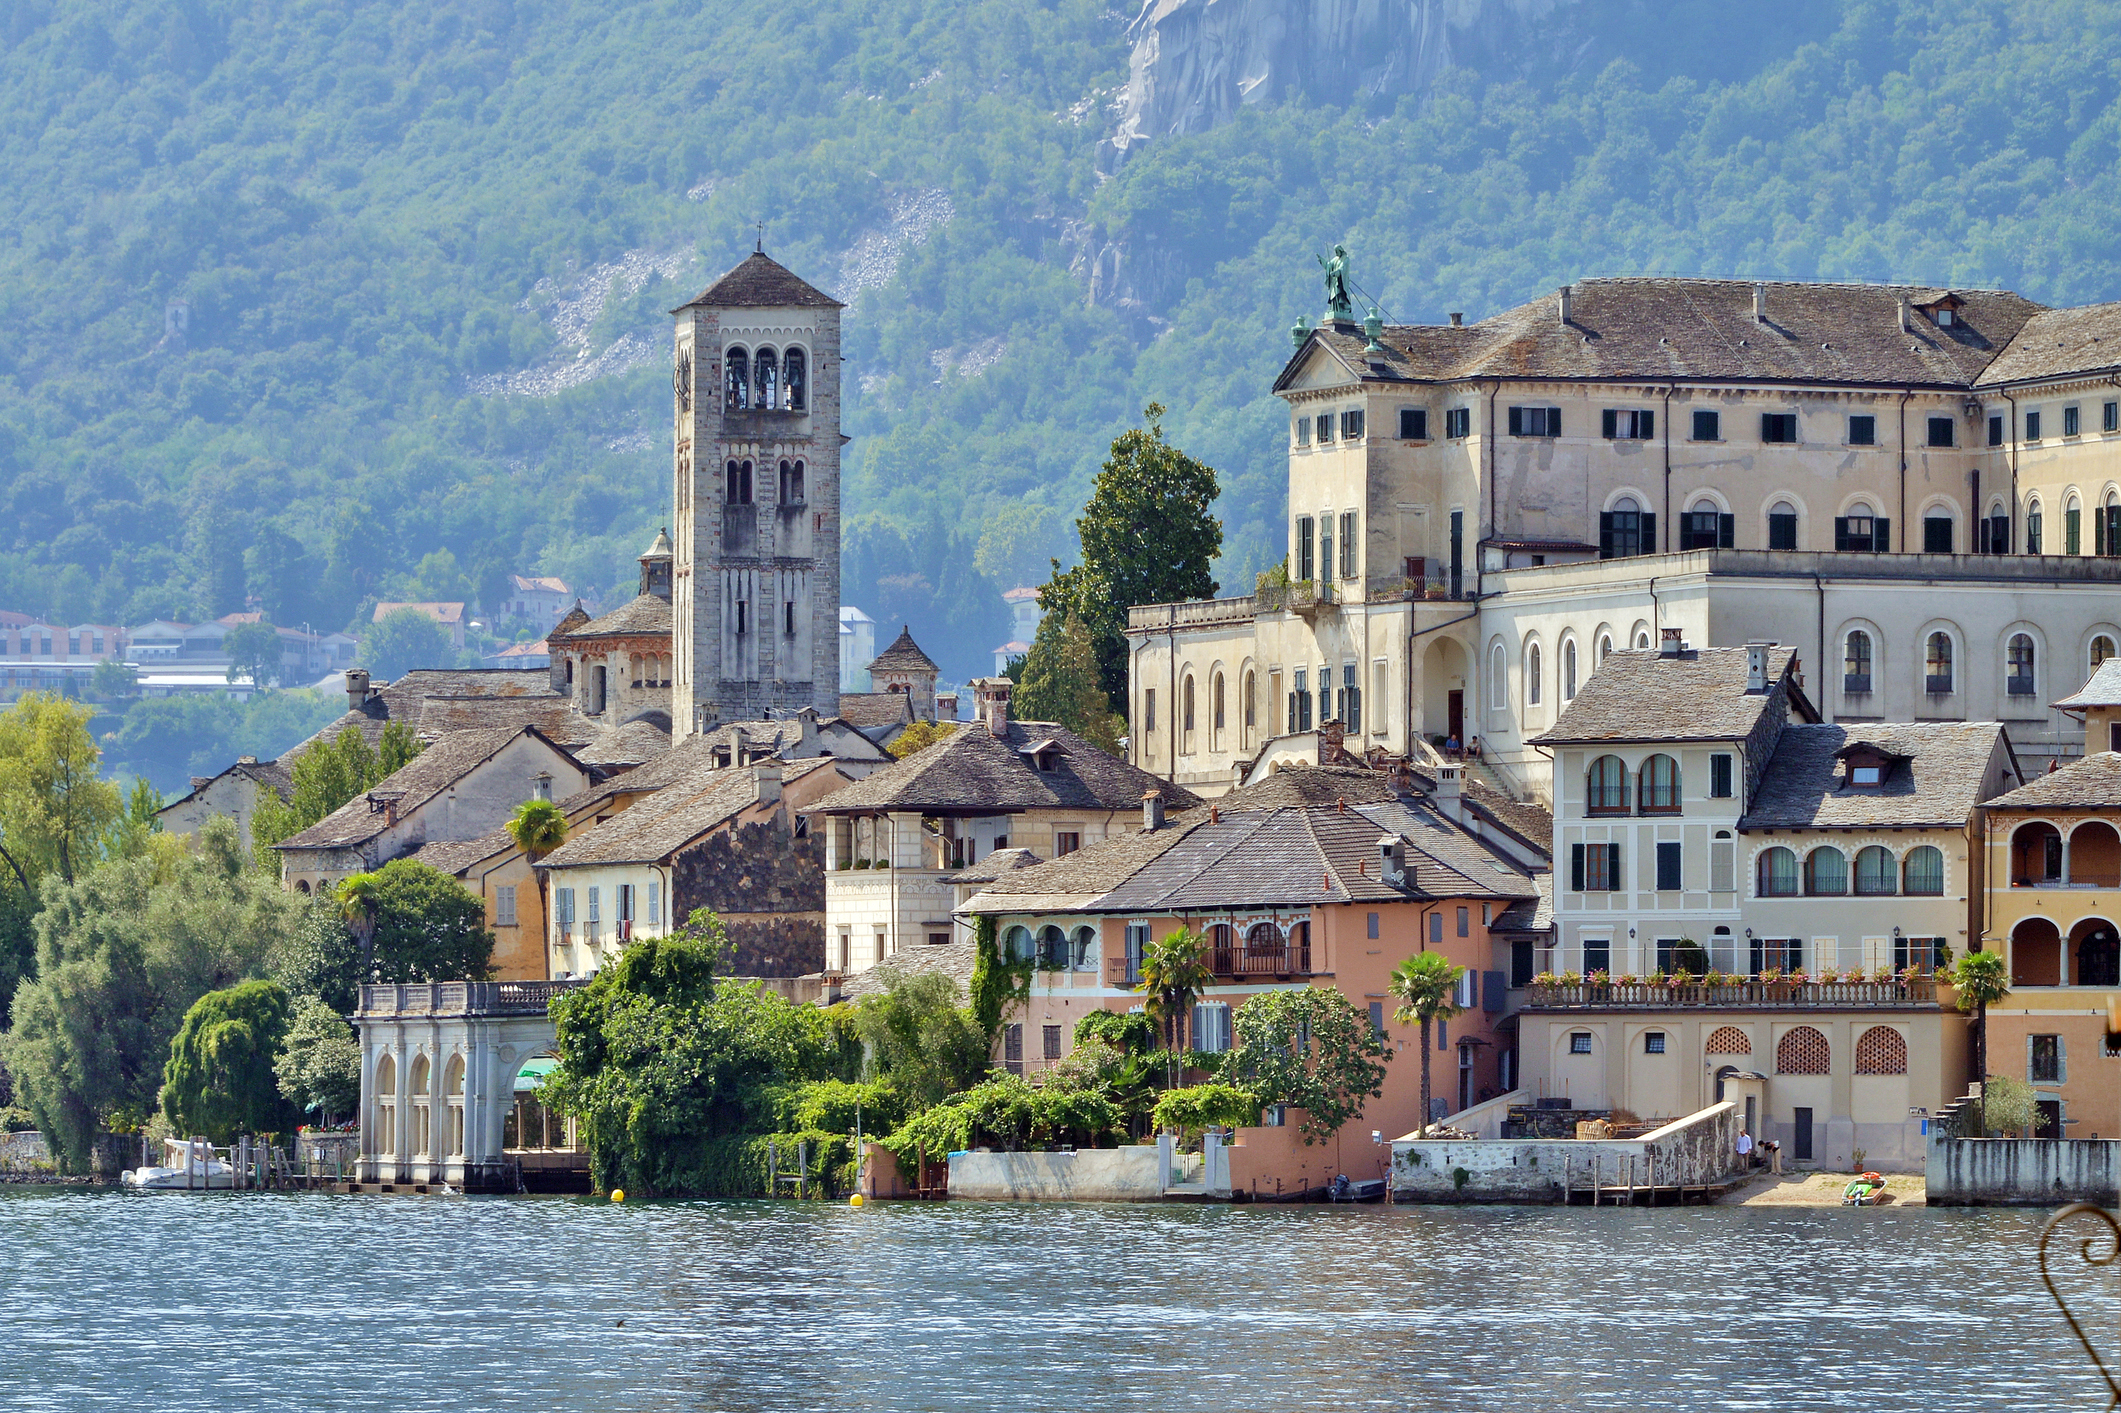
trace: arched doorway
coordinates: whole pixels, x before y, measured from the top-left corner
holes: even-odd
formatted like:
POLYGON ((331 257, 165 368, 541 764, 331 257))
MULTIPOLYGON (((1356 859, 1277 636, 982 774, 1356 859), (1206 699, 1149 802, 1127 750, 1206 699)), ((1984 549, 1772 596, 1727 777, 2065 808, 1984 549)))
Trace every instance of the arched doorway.
POLYGON ((2073 829, 2068 840, 2068 876, 2072 884, 2088 884, 2109 887, 2121 886, 2121 835, 2117 835, 2113 826, 2102 821, 2088 821, 2073 829))
POLYGON ((2121 937, 2114 925, 2098 918, 2088 918, 2077 923, 2071 931, 2069 952, 2072 962, 2071 983, 2076 985, 2112 987, 2121 986, 2121 937))
POLYGON ((2029 886, 2061 878, 2061 837, 2054 825, 2042 821, 2035 821, 2019 827, 2011 836, 2010 855, 2010 882, 2012 886, 2029 886))
POLYGON ((1466 695, 1467 657, 1462 645, 1446 636, 1431 641, 1422 658, 1422 732, 1436 741, 1454 736, 1462 743, 1466 740, 1466 695))
POLYGON ((2013 986, 2057 986, 2062 982, 2062 948, 2059 933, 2051 920, 2036 917, 2022 920, 2014 930, 2011 943, 2011 977, 2013 986))

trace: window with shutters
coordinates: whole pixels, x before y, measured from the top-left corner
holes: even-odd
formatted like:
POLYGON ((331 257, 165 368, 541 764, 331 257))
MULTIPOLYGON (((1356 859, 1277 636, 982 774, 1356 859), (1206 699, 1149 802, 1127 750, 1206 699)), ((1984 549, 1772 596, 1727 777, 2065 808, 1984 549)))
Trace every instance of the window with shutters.
POLYGON ((1358 571, 1358 512, 1348 511, 1339 516, 1340 548, 1339 576, 1344 579, 1357 577, 1358 571))
POLYGON ((504 885, 496 887, 495 898, 495 921, 498 926, 517 926, 516 901, 516 890, 514 886, 504 885))
POLYGON ((1710 785, 1709 794, 1711 798, 1733 798, 1734 780, 1733 775, 1734 757, 1727 753, 1715 753, 1710 758, 1710 785))
POLYGON ((1215 1054, 1227 1052, 1231 1046, 1230 1016, 1232 1008, 1226 1003, 1202 1003, 1194 1005, 1192 1017, 1192 1048, 1195 1052, 1215 1054))
POLYGON ((1710 891, 1717 893, 1732 893, 1736 892, 1735 871, 1735 840, 1730 831, 1717 831, 1711 842, 1710 851, 1710 891))
POLYGON ((1359 441, 1365 435, 1365 412, 1360 409, 1341 412, 1340 417, 1340 430, 1342 441, 1359 441))
POLYGON ((1867 506, 1858 505, 1849 514, 1835 519, 1835 549, 1842 552, 1887 553, 1890 547, 1889 522, 1887 518, 1873 515, 1867 506))
POLYGON ((1539 438, 1558 438, 1561 434, 1561 415, 1559 407, 1532 407, 1512 406, 1507 409, 1507 432, 1514 437, 1539 438))
POLYGON ((2095 547, 2095 553, 2110 557, 2121 556, 2121 497, 2110 491, 2106 504, 2095 511, 2095 526, 2098 542, 2095 547))
POLYGON ((1996 555, 2010 554, 2011 535, 2009 518, 2001 503, 1992 505, 1990 515, 1977 523, 1977 530, 1981 543, 1975 546, 1975 552, 1996 555))
MULTIPOLYGON (((1955 446, 1955 420, 1948 416, 1932 416, 1927 419, 1927 445, 1932 448, 1950 448, 1955 446)), ((2066 414, 2068 420, 2073 423, 2074 419, 2075 409, 2071 407, 2066 414)))
POLYGON ((1416 408, 1402 408, 1399 412, 1399 437, 1404 440, 1428 440, 1427 410, 1416 408))
POLYGON ((661 897, 661 885, 659 880, 651 880, 647 886, 647 903, 645 921, 652 926, 660 926, 662 922, 661 897))
POLYGON ((1734 547, 1735 516, 1722 513, 1710 502, 1681 514, 1679 531, 1680 549, 1685 550, 1734 547))
POLYGON ((1330 413, 1321 413, 1314 418, 1314 425, 1317 441, 1322 444, 1331 443, 1334 439, 1334 416, 1330 413))
POLYGON ((2064 511, 2064 554, 2072 556, 2080 555, 2082 551, 2081 523, 2082 519, 2081 509, 2076 503, 2070 503, 2064 511))
POLYGON ((1660 892, 1677 892, 1683 888, 1683 849, 1681 843, 1674 841, 1661 841, 1656 844, 1655 864, 1656 872, 1656 890, 1660 892))
POLYGON ((2114 401, 2108 401, 2102 404, 2102 431, 2111 433, 2121 429, 2121 404, 2114 401))
POLYGON ((2002 446, 2005 440, 2004 431, 2004 418, 2000 415, 1991 415, 1987 421, 1987 444, 1992 447, 2002 446))
POLYGON ((1470 436, 1470 407, 1458 407, 1445 410, 1445 437, 1451 439, 1464 439, 1470 436))
POLYGON ((1571 889, 1580 892, 1610 892, 1619 890, 1619 844, 1609 843, 1581 843, 1571 846, 1571 889))
POLYGON ((1126 980, 1129 985, 1138 984, 1141 978, 1144 957, 1150 942, 1150 925, 1145 923, 1131 923, 1126 926, 1125 939, 1125 954, 1126 980))
POLYGON ((1649 440, 1655 436, 1655 412, 1646 410, 1604 409, 1601 415, 1603 437, 1609 440, 1649 440))
POLYGON ((2067 405, 2062 410, 2062 435, 2066 438, 2079 436, 2080 432, 2080 420, 2079 407, 2075 405, 2067 405))
POLYGON ((1697 410, 1692 413, 1692 440, 1698 442, 1714 442, 1720 440, 1720 414, 1713 410, 1697 410))
POLYGON ((2041 413, 2037 410, 2027 410, 2024 415, 2025 441, 2036 442, 2041 440, 2041 413))
POLYGON ((1925 516, 1923 523, 1924 537, 1924 552, 1934 554, 1950 554, 1954 552, 1954 528, 1952 519, 1947 515, 1931 514, 1925 516))
POLYGON ((1308 414, 1293 419, 1295 445, 1299 448, 1309 448, 1312 440, 1312 423, 1308 414))
POLYGON ((1794 413, 1763 413, 1761 417, 1761 439, 1764 443, 1777 444, 1794 444, 1797 440, 1797 419, 1794 413))
POLYGON ((1296 573, 1293 577, 1299 582, 1309 581, 1315 577, 1315 564, 1314 519, 1309 516, 1298 516, 1295 523, 1296 557, 1296 573))
POLYGON ((1346 730, 1352 734, 1359 734, 1362 728, 1362 695, 1358 680, 1358 669, 1356 663, 1343 664, 1340 703, 1340 716, 1346 730))
POLYGON ((573 927, 576 919, 575 892, 574 888, 559 888, 554 890, 554 904, 555 920, 564 934, 573 927))
POLYGON ((1772 550, 1796 550, 1798 546, 1798 515, 1795 509, 1785 502, 1772 507, 1768 514, 1768 547, 1772 550))
POLYGON ((1049 1063, 1062 1058, 1062 1027, 1057 1024, 1043 1024, 1042 1029, 1042 1058, 1049 1063))
POLYGON ((1786 973, 1803 969, 1804 965, 1803 939, 1767 937, 1751 939, 1750 956, 1752 974, 1758 974, 1766 970, 1776 970, 1786 973))
MULTIPOLYGON (((1848 417, 1847 442, 1851 445, 1867 446, 1876 444, 1876 417, 1868 414, 1859 414, 1848 417)), ((1777 439, 1767 436, 1764 431, 1762 440, 1773 440, 1777 439)), ((1795 440, 1793 434, 1786 440, 1795 440)))
POLYGON ((2034 500, 2029 503, 2025 518, 2026 532, 2025 552, 2030 555, 2041 555, 2044 551, 2044 518, 2039 500, 2034 500))
POLYGON ((1024 1066, 1023 1043, 1023 1023, 1009 1023, 1004 1030, 1004 1068, 1011 1074, 1022 1075, 1024 1066))
POLYGON ((593 929, 600 921, 600 887, 591 887, 586 890, 586 921, 593 929))
POLYGON ((1927 640, 1925 654, 1926 679, 1925 687, 1926 693, 1940 695, 1951 694, 1954 690, 1953 641, 1946 632, 1938 631, 1930 634, 1927 640))
POLYGON ((1600 513, 1600 559, 1622 558, 1655 552, 1655 514, 1643 510, 1633 496, 1623 496, 1614 502, 1612 510, 1600 513))

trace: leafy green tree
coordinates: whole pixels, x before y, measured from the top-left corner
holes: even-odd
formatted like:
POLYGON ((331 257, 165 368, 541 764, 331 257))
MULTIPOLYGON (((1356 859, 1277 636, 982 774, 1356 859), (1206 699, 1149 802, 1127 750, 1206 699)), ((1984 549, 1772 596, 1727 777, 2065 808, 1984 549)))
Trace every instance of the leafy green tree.
POLYGON ((1307 987, 1257 994, 1237 1009, 1232 1018, 1233 1046, 1220 1067, 1223 1081, 1243 1087, 1262 1104, 1284 1104, 1300 1108, 1306 1144, 1325 1141, 1362 1110, 1367 1100, 1380 1096, 1390 1052, 1368 1017, 1337 991, 1307 987))
POLYGON ((876 1072, 918 1107, 935 1104, 948 1094, 979 1084, 991 1067, 990 1040, 965 1004, 957 983, 939 972, 908 974, 894 969, 883 994, 865 998, 855 1012, 855 1031, 869 1051, 876 1072))
POLYGON ((269 621, 237 623, 224 637, 223 650, 230 659, 226 675, 229 684, 247 681, 260 689, 270 688, 281 680, 281 646, 278 631, 269 621))
POLYGON ((1156 1099, 1152 1120, 1158 1129, 1177 1130, 1184 1134, 1196 1134, 1210 1126, 1244 1127, 1258 1125, 1262 1105, 1250 1090, 1236 1085, 1213 1082, 1167 1090, 1156 1099))
POLYGON ((125 795, 122 812, 112 825, 104 842, 103 851, 109 857, 136 857, 145 852, 150 837, 163 831, 159 813, 165 806, 165 800, 147 779, 136 776, 125 795))
POLYGON ((377 980, 387 982, 484 980, 488 974, 495 935, 486 928, 484 903, 450 875, 408 857, 385 864, 372 875, 370 964, 377 980))
POLYGON ((263 975, 276 945, 301 927, 304 902, 248 868, 232 823, 218 818, 191 836, 156 835, 143 856, 106 861, 69 886, 55 874, 44 882, 42 911, 35 918, 36 970, 14 996, 11 1028, 0 1045, 23 1106, 31 1111, 70 1171, 85 1166, 95 1136, 108 1126, 136 1123, 155 1110, 170 1046, 186 1013, 199 997, 263 975))
POLYGON ((1126 626, 1129 608, 1140 605, 1214 596, 1218 589, 1210 567, 1222 549, 1222 525, 1208 510, 1220 493, 1214 471, 1167 441, 1161 421, 1167 409, 1152 401, 1144 411, 1145 427, 1124 431, 1113 442, 1076 529, 1082 553, 1077 567, 1063 571, 1055 561, 1052 577, 1040 593, 1044 649, 1035 641, 1024 674, 1033 681, 1061 672, 1043 660, 1061 650, 1058 636, 1045 634, 1046 621, 1079 619, 1088 632, 1108 710, 1124 716, 1128 708, 1126 626))
POLYGON ((281 1095, 300 1112, 317 1112, 322 1126, 330 1127, 338 1117, 353 1114, 359 1105, 361 1048, 355 1030, 335 1009, 314 996, 304 996, 293 1001, 282 1047, 272 1066, 281 1095))
POLYGON ((1424 1132, 1432 1121, 1431 1064, 1431 1038, 1433 1026, 1457 1015, 1456 989, 1465 969, 1451 963, 1440 954, 1423 952, 1404 960, 1392 973, 1388 983, 1390 994, 1400 1002, 1394 1017, 1400 1024, 1419 1022, 1422 1075, 1421 1090, 1421 1126, 1424 1132))
POLYGON ((387 722, 376 747, 371 749, 359 728, 347 725, 334 739, 317 741, 297 756, 292 767, 293 795, 284 803, 268 793, 261 796, 250 825, 258 866, 277 875, 280 861, 272 846, 313 825, 366 790, 372 789, 413 759, 424 746, 404 722, 387 722))
POLYGON ((1205 954, 1206 938, 1200 931, 1182 927, 1144 946, 1137 991, 1146 996, 1145 1012, 1156 1028, 1163 1049, 1170 1053, 1169 1087, 1177 1087, 1180 1061, 1196 996, 1214 980, 1205 954))
POLYGON ((565 814, 555 803, 545 800, 528 800, 519 805, 506 826, 511 838, 533 862, 556 849, 567 840, 568 824, 565 814))
MULTIPOLYGON (((1956 1006, 1961 1012, 1973 1014, 1973 1070, 1976 1076, 1987 1076, 1987 1047, 1986 1024, 1988 1007, 2005 998, 2010 992, 2010 977, 2001 952, 1968 951, 1957 959, 1951 970, 1950 979, 1956 991, 1956 1006)), ((1986 1117, 1984 1112, 1982 1123, 1986 1132, 1986 1117)))
POLYGON ((137 668, 116 658, 107 658, 97 663, 91 675, 90 688, 92 697, 102 702, 115 702, 132 697, 138 691, 138 672, 137 668))
POLYGON ((361 643, 360 661, 380 679, 395 680, 413 669, 452 667, 457 656, 448 630, 421 610, 407 607, 393 610, 372 626, 361 643))
POLYGON ((46 694, 30 692, 0 715, 0 826, 5 826, 0 855, 25 890, 33 889, 44 874, 55 873, 66 883, 99 858, 101 840, 122 812, 119 790, 99 774, 101 753, 88 729, 91 710, 46 694))
POLYGON ((474 599, 475 593, 471 580, 460 570, 456 556, 446 548, 424 555, 411 575, 398 585, 398 591, 405 600, 413 602, 468 602, 474 599))
POLYGON ((1051 615, 1042 622, 1031 652, 1013 666, 1017 686, 1010 703, 1012 714, 1021 720, 1053 720, 1113 755, 1120 755, 1120 740, 1126 730, 1126 720, 1112 710, 1100 674, 1096 646, 1081 616, 1071 608, 1062 621, 1051 615))
POLYGON ((273 1067, 286 1038, 290 1019, 290 997, 273 981, 254 980, 201 996, 189 1009, 172 1043, 163 1073, 161 1111, 178 1132, 201 1134, 218 1143, 227 1143, 242 1133, 291 1131, 299 1113, 282 1093, 273 1067))
POLYGON ((1996 1131, 2008 1136, 2023 1135, 2034 1126, 2037 1116, 2037 1093, 2029 1084, 2008 1075, 1989 1075, 1984 1082, 1979 1109, 1983 1135, 1996 1131))
POLYGON ((953 721, 915 721, 892 739, 885 749, 896 760, 903 760, 955 733, 960 724, 953 721))

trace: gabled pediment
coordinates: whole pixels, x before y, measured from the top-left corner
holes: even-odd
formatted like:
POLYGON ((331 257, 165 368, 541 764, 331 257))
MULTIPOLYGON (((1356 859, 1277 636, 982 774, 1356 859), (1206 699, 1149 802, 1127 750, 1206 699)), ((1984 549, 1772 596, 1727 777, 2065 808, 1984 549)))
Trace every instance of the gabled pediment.
POLYGON ((1349 366, 1331 349, 1314 338, 1294 356, 1276 383, 1275 392, 1283 392, 1354 388, 1360 383, 1360 371, 1349 366))

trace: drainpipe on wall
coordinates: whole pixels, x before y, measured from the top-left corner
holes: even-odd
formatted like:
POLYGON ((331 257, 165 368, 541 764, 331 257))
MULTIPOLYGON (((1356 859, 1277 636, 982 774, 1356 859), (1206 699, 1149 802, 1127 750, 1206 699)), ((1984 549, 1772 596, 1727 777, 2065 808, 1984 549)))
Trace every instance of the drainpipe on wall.
POLYGON ((1664 497, 1662 530, 1663 546, 1668 552, 1672 547, 1671 474, 1672 476, 1670 402, 1677 383, 1669 383, 1663 394, 1663 449, 1664 497))
POLYGON ((1907 519, 1906 504, 1906 484, 1908 464, 1905 410, 1908 401, 1912 396, 1912 387, 1903 390, 1899 410, 1899 501, 1898 516, 1904 545, 1911 543, 1912 527, 1907 519))
MULTIPOLYGON (((1817 601, 1817 638, 1821 679, 1818 689, 1818 700, 1814 703, 1816 707, 1827 700, 1826 686, 1829 679, 1829 670, 1825 665, 1829 660, 1824 647, 1824 632, 1825 620, 1823 579, 1815 572, 1813 576, 1817 601)), ((1830 711, 1827 719, 1832 719, 1830 711)))
POLYGON ((1495 402, 1499 394, 1500 378, 1491 381, 1488 393, 1487 422, 1487 435, 1485 441, 1486 478, 1489 486, 1489 510, 1487 527, 1475 544, 1476 556, 1475 574, 1476 578, 1475 598, 1476 602, 1481 598, 1481 579, 1485 571, 1484 557, 1479 552, 1485 542, 1498 534, 1498 508, 1496 479, 1495 432, 1495 402))
MULTIPOLYGON (((2004 442, 2009 468, 2011 491, 2011 533, 2014 550, 2016 539, 2016 527, 2020 513, 2017 433, 2018 419, 2015 398, 2007 389, 2000 389, 2010 407, 2009 420, 2004 442)), ((2043 554, 2047 547, 2043 544, 2043 554)))
POLYGON ((1179 742, 1179 729, 1177 725, 1179 710, 1179 704, 1176 692, 1176 668, 1175 635, 1176 603, 1168 604, 1167 653, 1170 670, 1170 697, 1168 702, 1167 715, 1171 745, 1166 777, 1167 783, 1175 784, 1176 753, 1179 742))

